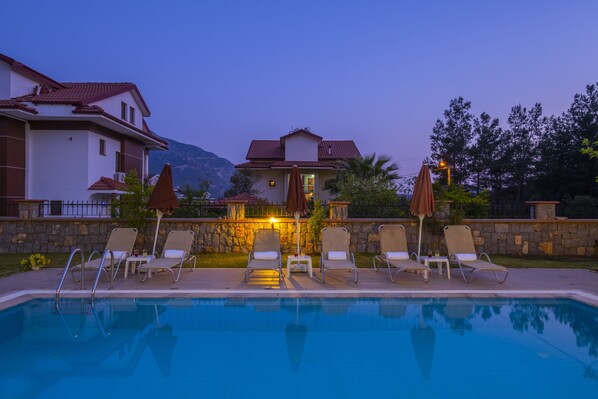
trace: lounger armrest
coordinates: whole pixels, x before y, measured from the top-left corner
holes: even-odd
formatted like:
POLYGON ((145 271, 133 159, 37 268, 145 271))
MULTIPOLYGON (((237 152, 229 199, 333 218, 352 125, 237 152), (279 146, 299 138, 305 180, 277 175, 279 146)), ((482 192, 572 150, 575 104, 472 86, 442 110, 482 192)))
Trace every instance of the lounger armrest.
POLYGON ((87 260, 87 262, 90 262, 91 261, 93 256, 96 255, 99 257, 101 256, 99 251, 93 251, 89 256, 87 260))
POLYGON ((355 260, 354 253, 351 252, 352 263, 356 266, 355 260))
POLYGON ((419 262, 419 258, 417 254, 414 252, 412 252, 410 257, 414 257, 415 259, 415 261, 419 262))
POLYGON ((479 259, 480 259, 484 256, 485 256, 488 262, 491 263, 492 263, 490 258, 488 254, 487 253, 483 253, 479 255, 479 259))

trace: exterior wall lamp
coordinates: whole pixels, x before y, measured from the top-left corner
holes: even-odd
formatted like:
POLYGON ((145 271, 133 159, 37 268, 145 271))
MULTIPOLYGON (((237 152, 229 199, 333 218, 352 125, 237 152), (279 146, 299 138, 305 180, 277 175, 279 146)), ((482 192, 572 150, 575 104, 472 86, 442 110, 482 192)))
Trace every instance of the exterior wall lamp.
POLYGON ((451 168, 447 161, 443 160, 440 160, 438 167, 439 170, 447 170, 447 177, 448 185, 450 188, 451 182, 451 168))
POLYGON ((269 220, 271 224, 271 229, 274 229, 274 223, 277 223, 278 221, 279 220, 273 217, 272 216, 269 220))

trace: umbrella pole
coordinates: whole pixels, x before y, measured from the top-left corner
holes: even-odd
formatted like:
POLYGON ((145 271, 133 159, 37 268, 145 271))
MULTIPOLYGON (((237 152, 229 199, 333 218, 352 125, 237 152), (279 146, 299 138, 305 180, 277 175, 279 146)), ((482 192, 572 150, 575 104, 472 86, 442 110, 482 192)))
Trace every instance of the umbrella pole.
POLYGON ((298 211, 294 213, 296 224, 296 254, 299 255, 300 253, 300 239, 299 220, 299 213, 298 211))
POLYGON ((419 260, 420 257, 421 246, 422 236, 422 230, 423 220, 425 215, 421 214, 419 216, 419 231, 418 246, 418 250, 417 254, 419 260))
POLYGON ((156 210, 157 216, 157 224, 155 232, 153 247, 152 252, 150 255, 152 256, 155 254, 157 241, 157 237, 158 235, 160 222, 163 215, 163 214, 160 210, 156 210))

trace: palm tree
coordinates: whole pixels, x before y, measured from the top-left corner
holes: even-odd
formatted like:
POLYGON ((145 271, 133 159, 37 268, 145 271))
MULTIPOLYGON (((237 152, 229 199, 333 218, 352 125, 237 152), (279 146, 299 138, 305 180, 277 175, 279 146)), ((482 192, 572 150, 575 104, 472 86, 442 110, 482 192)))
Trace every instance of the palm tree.
POLYGON ((338 194, 341 186, 348 176, 352 176, 359 179, 368 179, 372 178, 381 183, 391 182, 399 178, 398 173, 398 167, 395 163, 391 161, 391 157, 387 155, 381 155, 377 157, 375 153, 365 155, 365 156, 344 161, 341 170, 335 179, 327 182, 325 188, 331 191, 332 194, 338 194))

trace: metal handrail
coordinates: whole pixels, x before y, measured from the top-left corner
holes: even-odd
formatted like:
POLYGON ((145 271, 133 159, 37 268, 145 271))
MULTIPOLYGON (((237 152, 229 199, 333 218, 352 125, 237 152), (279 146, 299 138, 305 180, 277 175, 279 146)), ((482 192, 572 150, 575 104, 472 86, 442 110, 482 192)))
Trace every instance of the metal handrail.
POLYGON ((61 289, 73 258, 76 253, 80 251, 81 261, 81 268, 82 272, 81 279, 81 289, 84 289, 84 278, 85 272, 84 268, 85 268, 84 256, 83 251, 79 248, 75 248, 71 253, 67 262, 62 276, 58 286, 55 293, 55 300, 58 301, 61 289))
POLYGON ((69 325, 61 310, 59 302, 56 302, 54 309, 63 323, 66 329, 70 336, 74 339, 79 339, 80 334, 84 327, 84 320, 85 306, 89 305, 95 320, 98 325, 100 332, 102 336, 107 337, 111 335, 111 332, 106 330, 103 323, 100 318, 95 308, 94 301, 88 304, 81 302, 80 305, 80 325, 77 331, 78 332, 74 332, 69 325))
POLYGON ((103 253, 93 286, 91 292, 91 300, 93 301, 95 298, 95 293, 101 272, 102 272, 104 263, 107 255, 110 254, 111 265, 109 274, 110 289, 113 289, 114 283, 114 255, 111 250, 107 250, 103 253))

